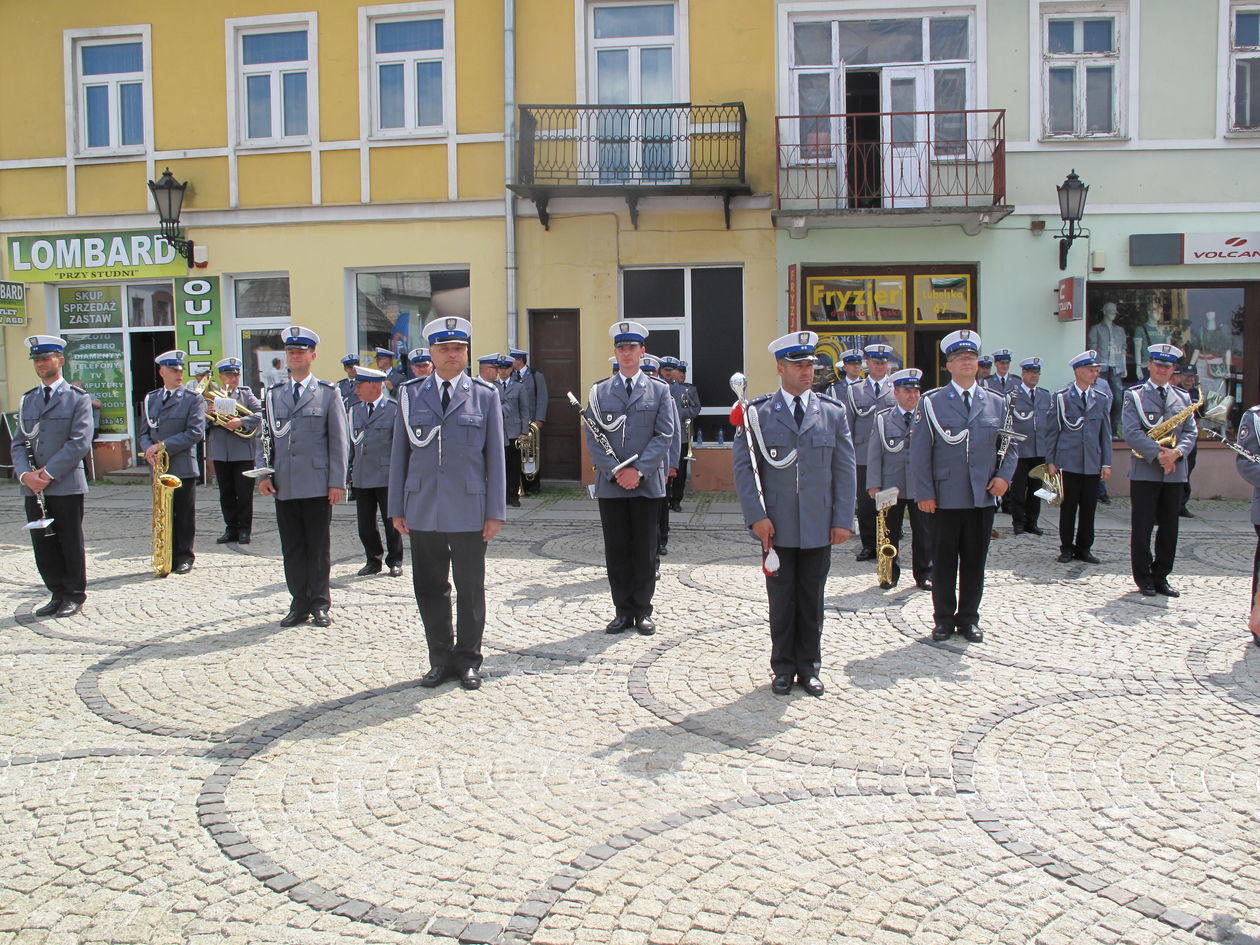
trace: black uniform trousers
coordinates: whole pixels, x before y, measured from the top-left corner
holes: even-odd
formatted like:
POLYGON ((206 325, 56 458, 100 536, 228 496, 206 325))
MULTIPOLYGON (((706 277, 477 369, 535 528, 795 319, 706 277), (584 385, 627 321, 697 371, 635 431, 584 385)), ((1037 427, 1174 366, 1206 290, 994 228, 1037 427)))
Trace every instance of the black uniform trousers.
POLYGON ((886 518, 889 541, 899 551, 893 562, 893 584, 898 583, 904 556, 901 552, 904 516, 908 512, 911 533, 912 570, 915 581, 920 583, 931 578, 933 555, 932 546, 933 516, 921 512, 914 501, 902 499, 887 509, 886 518))
POLYGON ((775 545, 780 565, 775 575, 766 575, 771 639, 771 668, 774 675, 817 676, 821 668, 821 634, 824 617, 823 609, 826 579, 831 566, 832 550, 830 545, 814 548, 789 548, 775 545))
MULTIPOLYGON (((689 460, 680 458, 677 475, 667 483, 667 495, 669 500, 676 503, 681 501, 684 496, 688 476, 689 460)), ((687 446, 684 445, 684 453, 687 446)))
MULTIPOLYGON (((45 585, 56 600, 83 603, 86 598, 86 566, 82 523, 84 512, 84 494, 56 495, 44 495, 47 516, 53 518, 52 535, 47 534, 47 529, 30 529, 36 566, 45 585)), ((34 496, 26 496, 25 505, 28 522, 41 518, 38 503, 34 496)))
POLYGON ((635 496, 623 499, 598 499, 605 548, 606 566, 611 593, 617 616, 634 618, 651 616, 653 610, 652 600, 655 588, 655 573, 660 521, 660 506, 666 499, 635 496))
POLYGON ((485 562, 487 547, 481 532, 422 532, 413 529, 410 534, 414 590, 426 636, 430 668, 445 667, 458 671, 480 668, 482 661, 481 648, 485 622, 485 562), (456 612, 453 626, 451 608, 451 576, 456 588, 456 612))
POLYGON ((980 508, 958 509, 937 509, 933 526, 933 568, 932 575, 934 620, 941 623, 953 623, 956 628, 979 623, 979 608, 983 595, 985 567, 991 536, 995 507, 980 508))
POLYGON ((1034 494, 1042 485, 1041 481, 1029 477, 1029 471, 1044 462, 1044 457, 1026 457, 1021 456, 1018 460, 1009 490, 1010 502, 1010 511, 1013 526, 1018 529, 1038 526, 1041 503, 1041 499, 1034 494))
POLYGON ((875 519, 876 513, 874 499, 868 495, 866 483, 867 465, 856 465, 857 491, 856 514, 857 515, 860 543, 863 550, 871 553, 875 553, 875 519))
POLYGON ((525 492, 520 450, 516 446, 514 441, 508 441, 505 447, 506 473, 506 498, 510 501, 516 499, 525 492))
POLYGON ((1196 447, 1186 459, 1187 467, 1187 480, 1183 487, 1182 498, 1181 497, 1180 511, 1185 511, 1192 494, 1192 489, 1190 480, 1197 462, 1198 450, 1196 447))
POLYGON ((330 548, 330 530, 332 507, 326 495, 317 497, 282 500, 277 498, 275 504, 286 582, 292 599, 291 610, 308 613, 330 608, 329 578, 331 561, 330 548))
POLYGON ((1260 524, 1254 525, 1257 537, 1257 543, 1255 552, 1253 558, 1253 577, 1251 589, 1251 600, 1254 601, 1256 594, 1257 586, 1260 585, 1260 524))
POLYGON ((254 467, 253 460, 235 461, 214 461, 218 485, 221 510, 227 532, 236 539, 252 532, 254 481, 243 474, 254 467))
POLYGON ((1131 508, 1131 536, 1130 551, 1133 577, 1139 588, 1166 579, 1173 569, 1178 537, 1178 517, 1183 491, 1183 483, 1130 480, 1131 508), (1154 556, 1151 551, 1152 532, 1154 532, 1154 556))
POLYGON ((1085 554, 1091 550, 1095 537, 1095 518, 1099 495, 1100 474, 1083 474, 1061 471, 1064 493, 1059 514, 1060 551, 1064 554, 1085 554))
POLYGON ((192 563, 195 559, 193 547, 195 537, 196 515, 195 500, 196 480, 192 478, 183 478, 181 485, 172 492, 172 567, 177 566, 185 562, 192 563))
POLYGON ((358 487, 355 492, 358 534, 368 562, 383 563, 390 567, 401 564, 403 557, 402 536, 393 526, 387 514, 388 487, 366 488, 358 487), (384 547, 376 524, 378 516, 385 530, 385 542, 384 547))

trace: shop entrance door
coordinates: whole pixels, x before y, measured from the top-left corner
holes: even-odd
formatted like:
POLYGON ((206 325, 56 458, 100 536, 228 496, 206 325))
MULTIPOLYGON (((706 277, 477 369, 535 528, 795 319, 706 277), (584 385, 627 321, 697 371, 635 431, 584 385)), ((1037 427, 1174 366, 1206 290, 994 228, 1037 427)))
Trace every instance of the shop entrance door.
POLYGON ((162 386, 162 381, 158 373, 158 368, 154 361, 158 355, 175 348, 175 333, 171 331, 133 331, 129 333, 130 353, 129 359, 133 441, 133 455, 138 466, 144 453, 139 444, 139 436, 145 425, 142 407, 144 398, 152 391, 162 386))
POLYGON ((581 428, 567 399, 567 393, 572 390, 582 403, 586 401, 586 393, 581 386, 580 341, 580 310, 530 310, 530 364, 545 376, 549 393, 546 420, 543 427, 541 459, 543 480, 579 480, 581 460, 581 428))

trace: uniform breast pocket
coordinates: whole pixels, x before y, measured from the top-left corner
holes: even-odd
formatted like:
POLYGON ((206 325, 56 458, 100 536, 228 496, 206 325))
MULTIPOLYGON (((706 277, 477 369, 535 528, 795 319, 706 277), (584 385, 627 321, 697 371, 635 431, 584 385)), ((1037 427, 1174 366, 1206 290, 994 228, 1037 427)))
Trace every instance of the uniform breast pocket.
POLYGON ((836 445, 835 433, 818 431, 811 434, 809 441, 810 449, 805 456, 809 465, 823 466, 831 464, 831 451, 836 445))
POLYGON ((457 425, 461 433, 460 441, 469 446, 481 444, 484 434, 485 420, 484 415, 478 414, 460 414, 457 425))

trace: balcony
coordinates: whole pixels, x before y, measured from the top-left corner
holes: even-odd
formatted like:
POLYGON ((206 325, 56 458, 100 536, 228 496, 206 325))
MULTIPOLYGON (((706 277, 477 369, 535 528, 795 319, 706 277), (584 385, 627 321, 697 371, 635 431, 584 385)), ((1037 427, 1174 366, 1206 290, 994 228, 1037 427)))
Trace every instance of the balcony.
POLYGON ((626 200, 633 224, 637 227, 639 201, 643 196, 710 195, 722 198, 726 224, 729 229, 731 197, 752 193, 745 180, 746 113, 742 102, 717 105, 668 104, 656 105, 521 105, 519 113, 516 180, 509 189, 534 201, 544 228, 549 226, 548 203, 554 197, 618 196, 626 200))
POLYGON ((775 120, 778 167, 774 222, 794 236, 805 236, 810 228, 947 225, 956 223, 973 236, 1014 209, 1006 203, 1005 110, 968 110, 962 111, 860 113, 813 116, 780 116, 775 120))

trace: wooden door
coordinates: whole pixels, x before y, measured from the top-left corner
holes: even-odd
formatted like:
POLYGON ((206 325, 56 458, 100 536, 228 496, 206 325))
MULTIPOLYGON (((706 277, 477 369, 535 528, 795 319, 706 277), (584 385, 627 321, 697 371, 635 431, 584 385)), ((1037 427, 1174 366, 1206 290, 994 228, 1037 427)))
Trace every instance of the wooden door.
POLYGON ((567 400, 567 392, 571 391, 584 403, 586 394, 581 388, 580 339, 580 311, 575 309, 543 309, 529 311, 530 327, 529 349, 531 366, 545 376, 549 393, 547 412, 542 437, 542 475, 544 480, 579 480, 581 460, 580 424, 574 409, 567 400))

